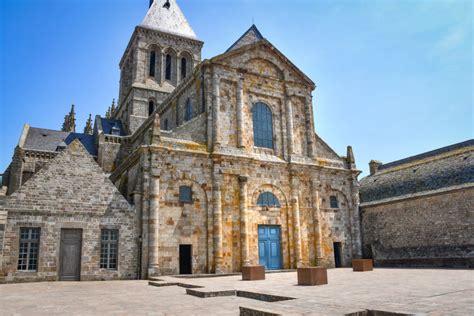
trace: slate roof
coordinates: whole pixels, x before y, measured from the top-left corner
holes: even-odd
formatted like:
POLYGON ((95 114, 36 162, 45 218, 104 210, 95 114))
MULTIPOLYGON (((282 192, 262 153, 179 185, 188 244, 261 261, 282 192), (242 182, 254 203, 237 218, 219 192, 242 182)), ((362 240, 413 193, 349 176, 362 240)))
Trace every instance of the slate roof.
POLYGON ((175 0, 169 0, 169 8, 166 4, 167 0, 154 0, 145 17, 140 26, 161 31, 193 39, 197 39, 197 37, 175 0))
POLYGON ((384 199, 393 198, 409 194, 441 189, 469 183, 474 183, 474 140, 467 141, 435 150, 380 166, 377 172, 373 175, 365 177, 361 180, 360 197, 362 203, 372 202, 384 199))
POLYGON ((120 120, 116 120, 104 118, 101 117, 100 120, 101 118, 102 131, 105 133, 103 134, 107 134, 111 135, 112 133, 112 127, 115 125, 120 131, 120 136, 125 136, 126 134, 122 123, 120 120))
POLYGON ((91 155, 96 156, 97 152, 96 147, 94 143, 94 137, 91 135, 80 133, 74 133, 38 128, 30 127, 27 134, 23 147, 25 149, 47 151, 55 152, 60 144, 63 142, 67 145, 71 144, 75 139, 79 139, 83 145, 91 155))
POLYGON ((256 26, 253 24, 235 43, 231 45, 231 47, 225 52, 228 52, 232 50, 237 49, 243 46, 254 43, 260 40, 264 39, 264 38, 256 26))

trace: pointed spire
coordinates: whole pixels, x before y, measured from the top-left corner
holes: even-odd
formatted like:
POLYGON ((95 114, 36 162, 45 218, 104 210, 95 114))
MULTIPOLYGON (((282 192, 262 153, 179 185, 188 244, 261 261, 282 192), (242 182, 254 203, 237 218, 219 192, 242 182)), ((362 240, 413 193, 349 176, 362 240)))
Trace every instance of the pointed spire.
POLYGON ((105 115, 106 118, 109 119, 111 118, 111 107, 109 106, 105 115))
POLYGON ((76 128, 76 120, 75 115, 74 104, 72 104, 69 114, 65 115, 64 122, 63 121, 62 131, 69 132, 75 132, 76 128))
POLYGON ((111 109, 110 113, 111 117, 113 117, 116 110, 115 102, 115 98, 114 98, 111 105, 111 109))
POLYGON ((189 38, 196 39, 196 35, 175 0, 156 0, 152 1, 149 9, 141 25, 145 27, 189 38))
POLYGON ((92 135, 93 133, 92 125, 92 121, 91 114, 89 114, 89 116, 86 122, 86 124, 84 128, 84 134, 92 135))

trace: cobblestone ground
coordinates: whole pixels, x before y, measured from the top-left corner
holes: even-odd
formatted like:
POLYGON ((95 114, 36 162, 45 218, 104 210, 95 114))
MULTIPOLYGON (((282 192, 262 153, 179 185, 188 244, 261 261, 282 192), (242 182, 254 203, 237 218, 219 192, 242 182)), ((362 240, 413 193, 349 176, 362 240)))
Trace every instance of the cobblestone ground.
POLYGON ((291 315, 339 315, 368 309, 394 312, 415 313, 435 315, 474 315, 474 270, 411 269, 376 269, 371 272, 354 272, 350 269, 333 269, 328 271, 329 285, 310 287, 296 285, 296 273, 292 272, 267 274, 265 281, 241 281, 239 276, 200 278, 186 278, 160 277, 165 281, 204 286, 201 290, 208 291, 232 289, 292 297, 296 299, 270 303, 236 296, 207 298, 200 298, 188 295, 185 288, 176 286, 154 287, 143 281, 71 282, 53 282, 0 285, 0 315, 109 315, 238 315, 240 306, 291 315))

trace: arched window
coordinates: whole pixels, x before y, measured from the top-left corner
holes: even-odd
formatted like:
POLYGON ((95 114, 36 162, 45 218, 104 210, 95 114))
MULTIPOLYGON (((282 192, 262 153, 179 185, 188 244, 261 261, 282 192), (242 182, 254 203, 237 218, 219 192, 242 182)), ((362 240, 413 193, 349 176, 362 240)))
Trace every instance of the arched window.
POLYGON ((277 207, 281 207, 279 200, 277 198, 273 193, 269 192, 264 192, 262 193, 261 193, 257 200, 257 204, 258 206, 277 207))
POLYGON ((149 101, 148 114, 149 116, 153 113, 155 109, 155 105, 153 100, 151 100, 149 101))
POLYGON ((169 129, 169 123, 168 119, 165 119, 164 122, 164 130, 168 131, 169 129))
POLYGON ((185 108, 185 114, 184 119, 185 121, 189 121, 192 117, 192 104, 190 99, 189 97, 186 101, 185 108))
POLYGON ((155 51, 151 51, 150 54, 149 71, 149 75, 150 77, 154 77, 155 76, 156 60, 156 53, 155 51))
POLYGON ((165 79, 167 80, 171 80, 172 66, 172 58, 170 54, 167 54, 166 57, 166 64, 165 79))
POLYGON ((253 107, 252 112, 253 125, 254 137, 254 145, 258 147, 263 147, 273 149, 273 133, 272 114, 270 108, 265 104, 261 102, 257 102, 253 107))
POLYGON ((187 59, 183 57, 181 60, 181 80, 183 80, 187 75, 187 59))

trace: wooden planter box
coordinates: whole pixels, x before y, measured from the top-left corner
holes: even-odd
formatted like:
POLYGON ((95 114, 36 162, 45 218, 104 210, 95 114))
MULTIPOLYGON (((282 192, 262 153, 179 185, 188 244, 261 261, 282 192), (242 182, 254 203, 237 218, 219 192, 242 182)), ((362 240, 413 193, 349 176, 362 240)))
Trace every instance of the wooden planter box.
POLYGON ((242 280, 250 280, 248 281, 257 280, 265 280, 265 267, 263 266, 258 265, 256 266, 243 266, 242 269, 242 280))
POLYGON ((298 285, 321 285, 328 284, 327 275, 327 269, 323 267, 304 267, 302 268, 298 268, 297 271, 298 285))
POLYGON ((371 259, 353 259, 352 262, 353 271, 363 272, 368 271, 372 271, 373 269, 373 260, 371 259))

